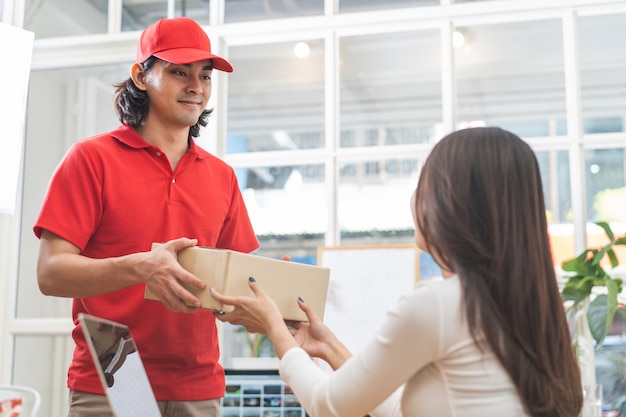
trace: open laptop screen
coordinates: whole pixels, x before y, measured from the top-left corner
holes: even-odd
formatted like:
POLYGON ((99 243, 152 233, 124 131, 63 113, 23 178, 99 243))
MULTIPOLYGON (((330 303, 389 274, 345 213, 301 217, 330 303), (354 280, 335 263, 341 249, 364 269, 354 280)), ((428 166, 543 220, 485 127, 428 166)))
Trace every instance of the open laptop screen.
POLYGON ((94 362, 113 412, 119 417, 160 417, 161 415, 144 367, 129 329, 126 325, 84 314, 80 314, 79 319, 89 346, 94 362))
MULTIPOLYGON (((79 318, 97 370, 114 414, 118 417, 161 417, 159 409, 142 362, 128 327, 119 323, 80 313, 79 318)), ((221 417, 307 417, 306 413, 289 387, 281 379, 277 370, 230 370, 226 369, 226 391, 221 403, 221 417)))

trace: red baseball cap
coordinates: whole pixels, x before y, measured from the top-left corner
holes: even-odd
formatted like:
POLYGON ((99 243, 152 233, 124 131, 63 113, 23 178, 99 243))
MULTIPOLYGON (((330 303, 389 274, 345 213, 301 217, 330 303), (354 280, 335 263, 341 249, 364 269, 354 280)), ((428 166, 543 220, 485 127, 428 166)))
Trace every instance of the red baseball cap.
POLYGON ((221 71, 232 72, 233 68, 227 60, 211 53, 211 45, 208 36, 198 23, 187 17, 178 17, 174 18, 165 18, 161 19, 143 31, 138 44, 136 58, 138 63, 142 63, 153 55, 165 61, 177 64, 186 64, 208 59, 213 60, 213 68, 221 71))

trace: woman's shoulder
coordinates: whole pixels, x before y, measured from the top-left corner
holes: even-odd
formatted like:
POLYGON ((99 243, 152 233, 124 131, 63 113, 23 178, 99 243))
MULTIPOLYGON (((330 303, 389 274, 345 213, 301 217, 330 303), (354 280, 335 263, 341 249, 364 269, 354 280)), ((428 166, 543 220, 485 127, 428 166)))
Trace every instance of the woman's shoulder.
POLYGON ((448 278, 432 278, 418 281, 413 290, 400 298, 400 305, 413 310, 425 310, 431 312, 440 311, 440 307, 446 308, 459 303, 461 299, 461 286, 459 278, 456 276, 448 278))
POLYGON ((460 279, 456 274, 448 278, 444 278, 438 277, 420 280, 416 284, 413 293, 460 293, 461 287, 460 279))

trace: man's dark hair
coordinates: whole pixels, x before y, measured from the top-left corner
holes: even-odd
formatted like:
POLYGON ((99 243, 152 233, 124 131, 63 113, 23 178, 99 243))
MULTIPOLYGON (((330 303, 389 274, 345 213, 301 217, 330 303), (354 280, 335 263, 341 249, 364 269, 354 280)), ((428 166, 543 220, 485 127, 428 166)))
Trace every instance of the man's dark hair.
MULTIPOLYGON (((146 92, 137 88, 131 77, 122 82, 114 84, 115 89, 114 98, 114 109, 121 123, 126 123, 133 127, 137 127, 142 124, 149 112, 149 98, 146 92)), ((199 136, 200 126, 205 127, 208 123, 208 119, 213 109, 205 109, 200 116, 196 124, 190 127, 190 136, 195 137, 199 136)), ((143 69, 146 73, 150 72, 158 58, 152 56, 141 64, 143 69)))

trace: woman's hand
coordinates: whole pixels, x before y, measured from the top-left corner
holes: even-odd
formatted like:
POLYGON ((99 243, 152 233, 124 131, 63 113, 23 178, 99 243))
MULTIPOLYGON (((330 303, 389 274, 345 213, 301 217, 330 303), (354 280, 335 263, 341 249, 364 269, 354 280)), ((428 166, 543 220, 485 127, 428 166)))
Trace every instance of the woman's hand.
POLYGON ((334 334, 315 313, 311 307, 299 299, 298 302, 299 306, 305 313, 309 321, 303 322, 287 321, 288 326, 293 329, 291 332, 299 346, 303 348, 311 357, 318 357, 324 360, 334 369, 338 368, 352 355, 349 351, 337 338, 334 334))
POLYGON ((244 326, 248 332, 266 334, 271 341, 279 358, 290 348, 298 346, 288 329, 276 304, 251 276, 249 280, 249 285, 254 294, 254 297, 243 296, 235 297, 222 295, 217 291, 211 288, 211 295, 220 303, 234 306, 234 310, 229 312, 215 315, 218 320, 244 326))
POLYGON ((254 297, 244 296, 240 296, 236 297, 223 295, 213 288, 210 291, 212 296, 219 302, 225 305, 231 305, 235 307, 233 311, 221 313, 215 313, 216 318, 221 321, 245 327, 248 332, 267 334, 267 329, 273 325, 279 324, 284 325, 282 316, 276 304, 251 276, 249 279, 249 285, 255 295, 254 297))
POLYGON ((272 300, 256 281, 250 276, 249 285, 255 297, 242 296, 236 297, 221 295, 216 289, 211 289, 211 295, 221 304, 235 306, 232 311, 224 313, 215 313, 216 318, 221 321, 245 327, 248 332, 266 334, 273 344, 279 359, 291 347, 301 346, 310 356, 322 358, 335 370, 339 367, 352 355, 315 313, 301 298, 297 301, 299 306, 307 316, 308 322, 284 321, 276 303, 272 300))

